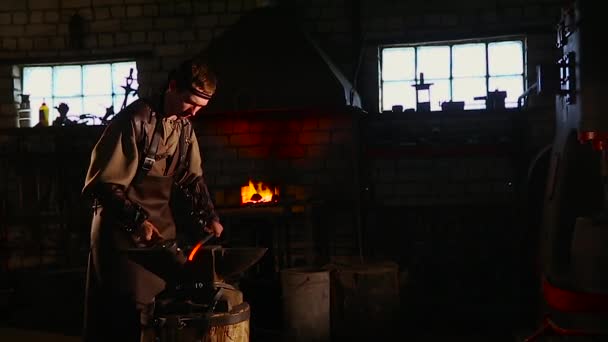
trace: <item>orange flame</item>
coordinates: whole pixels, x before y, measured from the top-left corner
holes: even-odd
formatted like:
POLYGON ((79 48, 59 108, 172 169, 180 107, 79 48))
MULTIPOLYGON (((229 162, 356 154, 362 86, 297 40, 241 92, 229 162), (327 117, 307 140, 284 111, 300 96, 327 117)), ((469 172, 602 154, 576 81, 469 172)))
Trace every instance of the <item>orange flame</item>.
POLYGON ((241 187, 242 204, 257 203, 263 203, 276 201, 276 196, 278 196, 279 192, 277 187, 271 187, 263 182, 259 182, 255 184, 249 179, 249 184, 241 187))

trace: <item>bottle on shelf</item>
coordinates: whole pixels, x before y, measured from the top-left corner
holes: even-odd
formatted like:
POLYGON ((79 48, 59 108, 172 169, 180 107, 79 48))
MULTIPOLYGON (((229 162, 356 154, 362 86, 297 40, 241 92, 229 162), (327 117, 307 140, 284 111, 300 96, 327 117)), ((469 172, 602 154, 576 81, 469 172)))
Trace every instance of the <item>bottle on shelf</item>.
POLYGON ((49 126, 49 108, 46 103, 44 99, 40 107, 39 108, 39 122, 41 126, 49 126))

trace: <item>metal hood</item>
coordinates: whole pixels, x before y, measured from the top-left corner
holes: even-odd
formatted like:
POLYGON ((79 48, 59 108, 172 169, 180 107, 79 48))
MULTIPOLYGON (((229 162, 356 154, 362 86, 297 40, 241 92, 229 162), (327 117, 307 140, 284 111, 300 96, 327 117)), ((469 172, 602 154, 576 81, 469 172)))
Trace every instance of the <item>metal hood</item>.
POLYGON ((253 10, 243 15, 239 20, 211 42, 207 48, 218 75, 218 88, 215 95, 206 108, 206 112, 226 112, 277 109, 342 107, 346 106, 361 107, 360 99, 351 84, 318 46, 281 7, 266 7, 253 10))

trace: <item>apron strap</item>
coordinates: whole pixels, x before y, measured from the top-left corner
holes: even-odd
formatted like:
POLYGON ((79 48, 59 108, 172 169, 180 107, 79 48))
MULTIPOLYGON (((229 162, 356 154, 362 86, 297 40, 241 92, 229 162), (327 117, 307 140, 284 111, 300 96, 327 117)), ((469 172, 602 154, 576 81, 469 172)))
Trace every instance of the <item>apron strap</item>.
POLYGON ((150 144, 148 148, 144 151, 144 157, 141 162, 140 166, 136 175, 134 178, 134 184, 140 183, 147 174, 151 169, 156 160, 156 155, 161 136, 162 124, 162 118, 157 116, 156 124, 152 139, 150 144))
POLYGON ((180 136, 179 144, 179 149, 180 153, 178 166, 175 175, 180 176, 183 171, 187 166, 187 162, 186 160, 188 153, 189 143, 190 137, 192 133, 192 126, 188 121, 184 120, 182 127, 182 132, 180 136))

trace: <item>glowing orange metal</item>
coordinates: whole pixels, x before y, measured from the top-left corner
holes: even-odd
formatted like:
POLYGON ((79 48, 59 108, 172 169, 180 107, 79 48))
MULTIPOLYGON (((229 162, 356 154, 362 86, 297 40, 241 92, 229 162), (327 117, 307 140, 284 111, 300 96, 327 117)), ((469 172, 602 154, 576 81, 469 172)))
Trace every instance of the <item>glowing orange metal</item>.
POLYGON ((188 257, 188 261, 193 261, 194 258, 199 249, 201 248, 204 242, 205 241, 199 241, 195 246, 190 253, 188 257))

